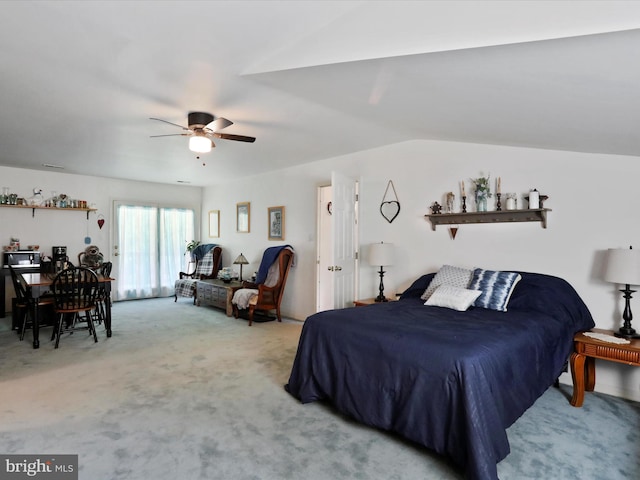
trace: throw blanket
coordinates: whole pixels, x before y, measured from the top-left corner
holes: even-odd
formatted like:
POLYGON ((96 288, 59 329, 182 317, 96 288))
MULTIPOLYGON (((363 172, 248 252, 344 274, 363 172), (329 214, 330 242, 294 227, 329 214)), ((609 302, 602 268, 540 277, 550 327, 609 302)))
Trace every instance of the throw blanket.
POLYGON ((270 267, 275 261, 278 257, 279 254, 283 249, 288 248, 293 251, 293 247, 289 245, 285 245, 281 246, 278 246, 267 248, 264 253, 256 278, 255 283, 257 284, 261 284, 265 282, 270 267))
POLYGON ((216 244, 202 244, 195 247, 191 253, 192 258, 194 258, 198 260, 201 260, 204 256, 207 253, 215 247, 218 245, 216 244))
POLYGON ((252 289, 244 288, 236 291, 233 296, 232 303, 236 304, 239 309, 248 309, 250 300, 253 296, 257 296, 259 292, 257 289, 252 289))
MULTIPOLYGON (((236 291, 232 299, 232 303, 237 305, 238 309, 245 309, 249 307, 251 300, 259 294, 259 290, 257 289, 242 288, 236 291)), ((269 268, 266 279, 263 284, 267 287, 271 287, 277 284, 280 276, 279 263, 274 261, 269 268)))

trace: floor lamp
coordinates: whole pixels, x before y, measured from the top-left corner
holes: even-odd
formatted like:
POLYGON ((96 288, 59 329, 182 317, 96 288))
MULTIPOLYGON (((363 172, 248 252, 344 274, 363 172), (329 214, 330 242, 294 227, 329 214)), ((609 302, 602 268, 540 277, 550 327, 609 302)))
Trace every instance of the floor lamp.
POLYGON ((375 299, 375 302, 384 302, 388 301, 384 295, 383 277, 385 272, 382 267, 393 265, 393 257, 394 249, 393 244, 385 244, 382 242, 380 243, 372 244, 369 251, 369 256, 368 260, 370 265, 380 266, 379 275, 380 275, 379 294, 375 299))
POLYGON ((630 246, 629 249, 620 248, 616 249, 609 249, 608 254, 606 268, 604 277, 606 281, 626 286, 621 291, 625 300, 625 308, 622 316, 624 321, 623 326, 614 335, 625 338, 640 338, 635 329, 631 327, 632 315, 630 306, 631 294, 637 291, 629 289, 631 285, 640 285, 640 250, 633 250, 630 246))

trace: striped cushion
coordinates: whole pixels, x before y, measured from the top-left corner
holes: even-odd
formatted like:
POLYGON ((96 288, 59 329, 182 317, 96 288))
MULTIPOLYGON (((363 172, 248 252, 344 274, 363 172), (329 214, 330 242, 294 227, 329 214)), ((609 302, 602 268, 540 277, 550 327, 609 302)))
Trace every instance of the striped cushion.
POLYGON ((183 279, 176 280, 174 285, 175 291, 175 295, 178 297, 194 297, 196 292, 197 282, 196 280, 187 278, 183 279))
POLYGON ((473 305, 477 307, 485 308, 500 311, 507 311, 507 306, 512 293, 517 283, 521 278, 520 274, 513 272, 507 272, 487 270, 476 268, 473 275, 471 282, 468 288, 474 290, 481 290, 482 294, 475 301, 473 305))

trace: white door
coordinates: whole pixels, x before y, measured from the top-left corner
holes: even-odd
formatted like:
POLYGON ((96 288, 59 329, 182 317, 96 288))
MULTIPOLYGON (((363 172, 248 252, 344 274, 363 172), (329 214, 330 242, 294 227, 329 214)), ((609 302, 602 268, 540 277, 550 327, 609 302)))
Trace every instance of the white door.
POLYGON ((317 269, 316 302, 316 312, 330 310, 334 308, 334 287, 333 285, 334 275, 333 271, 329 269, 333 264, 333 252, 332 254, 333 242, 332 215, 333 210, 332 187, 328 185, 318 188, 317 219, 318 242, 317 249, 317 269))
POLYGON ((336 172, 332 172, 331 184, 332 188, 332 244, 333 292, 334 308, 343 308, 353 306, 357 284, 357 251, 358 247, 357 236, 357 181, 336 172))

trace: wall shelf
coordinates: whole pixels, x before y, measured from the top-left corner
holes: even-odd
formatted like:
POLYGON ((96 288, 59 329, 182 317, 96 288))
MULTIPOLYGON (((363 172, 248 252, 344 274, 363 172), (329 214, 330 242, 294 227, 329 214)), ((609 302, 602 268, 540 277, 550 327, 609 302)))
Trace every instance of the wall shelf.
POLYGON ((91 208, 71 208, 49 207, 38 206, 24 205, 18 205, 0 204, 0 207, 12 208, 27 209, 32 209, 32 217, 36 216, 35 215, 35 210, 44 210, 67 211, 79 211, 86 212, 87 220, 89 219, 89 213, 92 212, 97 211, 97 209, 91 208))
POLYGON ((436 230, 436 225, 460 225, 465 224, 488 223, 530 222, 540 222, 543 229, 547 227, 547 214, 551 209, 542 208, 540 209, 512 210, 508 210, 484 212, 477 212, 442 214, 438 214, 424 215, 432 223, 432 230, 436 230))

